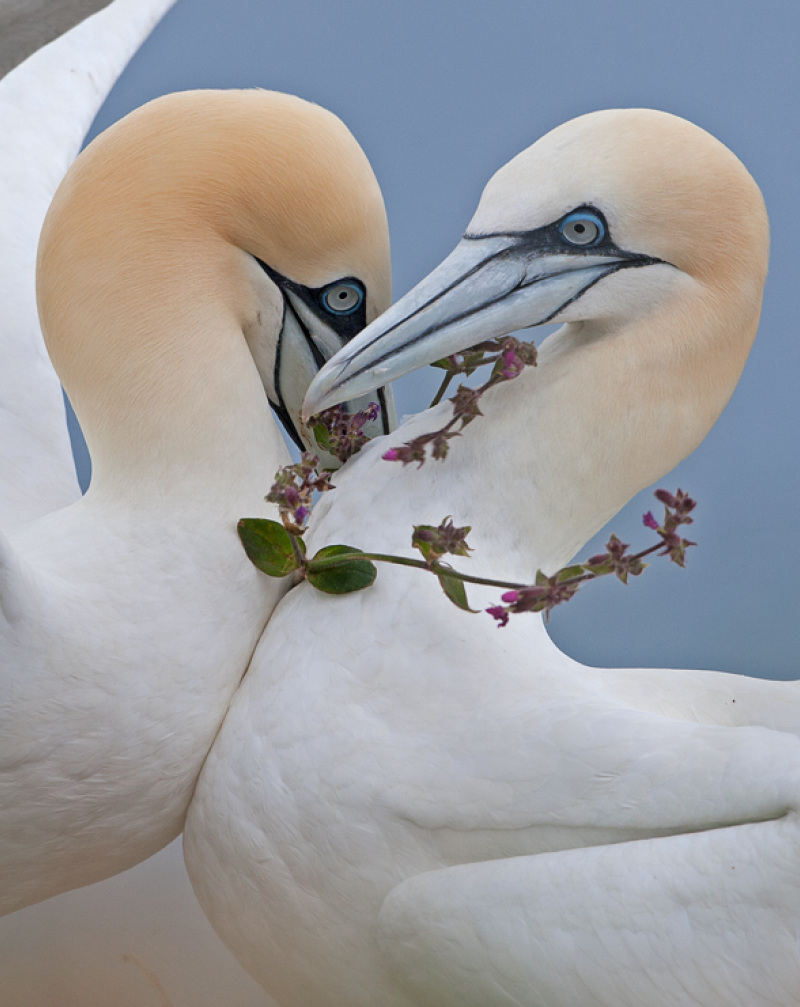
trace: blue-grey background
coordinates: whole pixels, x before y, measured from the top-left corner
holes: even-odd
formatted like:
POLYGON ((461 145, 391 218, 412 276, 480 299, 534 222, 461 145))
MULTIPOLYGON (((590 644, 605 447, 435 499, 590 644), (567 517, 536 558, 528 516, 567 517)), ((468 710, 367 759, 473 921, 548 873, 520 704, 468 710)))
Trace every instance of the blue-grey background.
MULTIPOLYGON (((660 561, 629 589, 611 581, 591 585, 551 619, 551 634, 566 652, 590 664, 712 668, 788 679, 800 675, 796 573, 799 557, 796 515, 800 489, 798 445, 800 356, 793 297, 798 287, 800 140, 798 133, 800 6, 793 0, 773 0, 769 3, 617 0, 496 0, 491 4, 456 0, 291 0, 179 0, 123 76, 98 117, 96 132, 139 104, 166 91, 200 87, 264 87, 292 92, 325 105, 343 118, 367 151, 383 188, 392 232, 395 296, 402 294, 450 251, 472 213, 483 185, 496 168, 547 130, 572 116, 604 107, 650 106, 686 116, 716 135, 742 158, 763 189, 773 228, 772 262, 759 337, 732 403, 700 449, 659 485, 684 487, 700 501, 692 536, 699 541, 684 572, 660 561)), ((424 407, 436 380, 432 374, 407 378, 396 387, 400 413, 424 407)), ((640 515, 652 505, 648 493, 635 499, 610 527, 629 542, 645 542, 640 515)))

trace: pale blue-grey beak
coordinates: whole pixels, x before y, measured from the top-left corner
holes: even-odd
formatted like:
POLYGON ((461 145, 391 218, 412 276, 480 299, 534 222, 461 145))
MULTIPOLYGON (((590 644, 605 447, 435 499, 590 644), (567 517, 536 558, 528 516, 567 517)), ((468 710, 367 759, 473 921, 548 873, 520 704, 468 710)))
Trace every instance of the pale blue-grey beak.
POLYGON ((304 418, 352 396, 361 395, 406 373, 485 340, 499 337, 519 329, 545 324, 602 278, 623 268, 653 264, 659 259, 622 250, 607 239, 599 248, 583 249, 566 247, 552 225, 530 232, 481 236, 466 235, 452 253, 428 276, 345 346, 320 370, 308 390, 303 409, 304 418))

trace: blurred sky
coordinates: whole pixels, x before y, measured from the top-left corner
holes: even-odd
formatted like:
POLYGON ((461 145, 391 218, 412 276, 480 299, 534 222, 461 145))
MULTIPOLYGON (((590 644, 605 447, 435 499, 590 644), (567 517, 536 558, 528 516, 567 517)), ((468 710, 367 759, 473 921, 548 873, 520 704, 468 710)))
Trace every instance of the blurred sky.
MULTIPOLYGON (((140 104, 164 92, 199 87, 263 87, 295 93, 332 109, 349 125, 372 161, 385 196, 392 235, 395 296, 402 294, 448 253, 468 222, 485 181, 499 166, 550 128, 575 115, 605 107, 648 106, 683 115, 715 134, 744 161, 763 190, 772 223, 772 261, 759 337, 731 405, 700 449, 658 485, 688 489, 700 502, 691 537, 699 542, 683 572, 660 561, 628 589, 610 581, 591 585, 552 618, 551 633, 564 650, 588 664, 711 668, 788 679, 799 676, 796 571, 800 565, 796 518, 800 489, 798 458, 800 350, 792 298, 798 284, 800 141, 798 126, 800 7, 795 0, 773 0, 769 3, 617 0, 497 0, 479 3, 462 0, 338 0, 336 4, 315 0, 179 0, 123 76, 96 120, 97 131, 140 104)), ((399 413, 425 406, 437 379, 431 373, 402 380, 396 388, 399 413)), ((640 515, 653 504, 643 493, 609 526, 628 542, 646 542, 640 515)))

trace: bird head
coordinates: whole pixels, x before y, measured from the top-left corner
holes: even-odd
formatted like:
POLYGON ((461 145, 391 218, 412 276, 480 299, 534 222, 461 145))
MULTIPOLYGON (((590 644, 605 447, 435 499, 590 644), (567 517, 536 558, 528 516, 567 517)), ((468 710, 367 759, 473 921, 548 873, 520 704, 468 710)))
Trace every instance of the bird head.
MULTIPOLYGON (((271 403, 298 444, 304 437, 299 415, 303 394, 319 366, 391 303, 388 227, 381 193, 366 156, 341 120, 319 106, 285 94, 255 90, 182 92, 158 98, 125 117, 94 140, 72 166, 51 204, 40 242, 37 280, 40 315, 49 351, 82 423, 94 428, 118 422, 129 405, 127 422, 144 423, 144 406, 169 408, 172 424, 202 407, 195 390, 181 412, 183 390, 204 383, 211 398, 207 371, 223 374, 241 354, 234 341, 243 334, 271 403)), ((381 433, 393 415, 390 392, 385 394, 381 433)), ((223 402, 209 402, 219 415, 223 402)))
POLYGON ((593 112, 559 126, 501 168, 490 180, 460 243, 441 265, 333 358, 314 379, 305 403, 308 414, 475 343, 553 321, 569 323, 549 350, 574 348, 636 329, 640 322, 657 320, 661 341, 638 343, 633 352, 660 362, 679 357, 704 362, 720 391, 709 414, 716 417, 737 381, 755 333, 768 259, 768 224, 760 191, 740 161, 722 144, 699 127, 668 113, 642 109, 593 112))

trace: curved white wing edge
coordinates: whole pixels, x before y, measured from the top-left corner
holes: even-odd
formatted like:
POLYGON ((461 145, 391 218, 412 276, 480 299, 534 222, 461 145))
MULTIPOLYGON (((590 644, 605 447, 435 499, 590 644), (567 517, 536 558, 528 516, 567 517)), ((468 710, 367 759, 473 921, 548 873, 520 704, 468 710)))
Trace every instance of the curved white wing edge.
POLYGON ((45 214, 56 188, 75 157, 96 114, 124 67, 174 0, 117 0, 28 58, 0 81, 0 131, 5 149, 0 164, 0 468, 0 527, 5 533, 74 501, 80 495, 70 446, 60 385, 44 348, 37 315, 35 297, 35 267, 38 238, 45 214))

